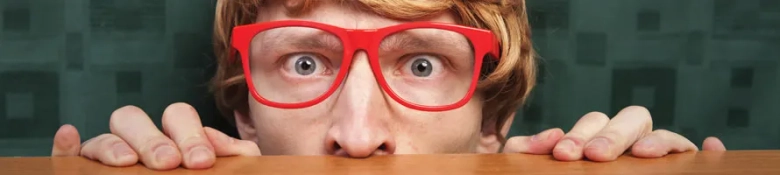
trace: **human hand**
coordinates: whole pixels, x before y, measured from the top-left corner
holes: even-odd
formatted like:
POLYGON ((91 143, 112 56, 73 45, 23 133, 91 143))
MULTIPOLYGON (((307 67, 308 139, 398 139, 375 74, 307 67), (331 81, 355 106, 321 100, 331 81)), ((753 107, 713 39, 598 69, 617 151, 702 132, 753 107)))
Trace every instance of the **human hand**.
POLYGON ((162 121, 163 130, 161 131, 157 128, 149 117, 142 109, 132 106, 126 106, 118 109, 111 114, 110 123, 111 132, 99 135, 80 144, 80 136, 76 128, 70 125, 64 125, 55 133, 52 156, 82 156, 110 166, 127 166, 134 165, 139 162, 151 169, 160 170, 174 169, 181 165, 186 168, 195 169, 211 168, 215 162, 216 157, 229 156, 255 156, 261 153, 255 142, 232 138, 225 134, 212 128, 202 126, 199 116, 193 107, 184 103, 174 103, 166 108, 163 114, 162 121))
MULTIPOLYGON (((632 156, 644 158, 659 158, 671 153, 678 153, 692 151, 698 151, 698 147, 685 137, 673 132, 661 129, 653 130, 653 124, 650 113, 646 108, 637 106, 629 106, 620 111, 617 115, 610 120, 605 114, 598 112, 592 112, 583 116, 568 133, 564 134, 562 130, 558 128, 550 129, 533 136, 518 136, 508 139, 503 152, 514 153, 541 154, 552 154, 555 159, 565 161, 580 160, 584 158, 594 161, 613 161, 628 151, 632 156)), ((718 138, 710 137, 703 141, 703 150, 722 151, 726 150, 724 145, 718 138)))

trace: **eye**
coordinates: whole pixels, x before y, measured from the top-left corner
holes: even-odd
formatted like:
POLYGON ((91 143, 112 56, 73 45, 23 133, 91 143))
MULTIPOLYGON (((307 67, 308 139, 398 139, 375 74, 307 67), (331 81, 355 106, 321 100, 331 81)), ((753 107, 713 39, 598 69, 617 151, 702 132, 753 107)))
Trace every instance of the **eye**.
POLYGON ((417 59, 412 62, 411 67, 410 67, 413 74, 414 75, 420 77, 426 77, 430 75, 432 71, 433 68, 430 62, 426 59, 417 59))
POLYGON ((419 55, 413 57, 407 64, 407 68, 411 74, 417 77, 428 77, 436 73, 441 71, 442 65, 441 61, 437 57, 429 55, 419 55))
POLYGON ((306 56, 297 59, 295 63, 295 67, 296 73, 303 75, 308 75, 314 72, 314 71, 317 67, 317 65, 313 58, 306 56))
POLYGON ((316 73, 320 73, 324 71, 322 59, 320 56, 312 54, 295 54, 287 57, 288 59, 285 68, 290 73, 305 76, 311 75, 316 73))

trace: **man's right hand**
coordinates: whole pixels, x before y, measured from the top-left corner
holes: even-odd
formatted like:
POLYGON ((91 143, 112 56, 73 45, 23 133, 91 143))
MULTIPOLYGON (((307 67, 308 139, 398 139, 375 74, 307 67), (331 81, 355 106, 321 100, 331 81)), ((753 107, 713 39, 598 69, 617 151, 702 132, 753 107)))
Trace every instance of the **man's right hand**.
POLYGON ((255 142, 244 140, 238 140, 212 128, 203 127, 196 110, 190 105, 183 103, 174 103, 165 109, 162 119, 162 132, 157 128, 147 114, 140 108, 133 106, 126 106, 118 109, 111 114, 110 123, 110 133, 101 134, 80 144, 80 136, 76 128, 70 125, 64 125, 55 133, 52 156, 82 156, 110 166, 127 166, 134 165, 140 162, 149 169, 162 170, 174 169, 180 166, 192 169, 200 169, 212 167, 217 157, 228 156, 257 156, 261 153, 255 142))

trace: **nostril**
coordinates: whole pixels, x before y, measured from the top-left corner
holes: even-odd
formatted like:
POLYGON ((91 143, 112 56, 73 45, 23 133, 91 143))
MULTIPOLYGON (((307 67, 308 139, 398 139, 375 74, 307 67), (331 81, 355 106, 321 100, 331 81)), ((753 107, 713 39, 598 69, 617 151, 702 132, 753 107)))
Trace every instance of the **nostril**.
POLYGON ((330 136, 325 138, 325 141, 322 148, 324 148, 322 151, 325 153, 338 156, 353 157, 366 157, 374 155, 383 155, 394 154, 396 147, 395 142, 391 139, 376 138, 366 139, 353 139, 356 138, 360 138, 363 136, 351 136, 346 139, 339 140, 335 137, 330 136))
POLYGON ((333 149, 333 151, 336 151, 341 150, 342 146, 341 148, 340 144, 337 143, 339 142, 334 142, 333 149))
POLYGON ((377 147, 374 153, 374 154, 379 155, 383 155, 394 154, 395 150, 395 145, 391 142, 387 143, 383 143, 377 147))

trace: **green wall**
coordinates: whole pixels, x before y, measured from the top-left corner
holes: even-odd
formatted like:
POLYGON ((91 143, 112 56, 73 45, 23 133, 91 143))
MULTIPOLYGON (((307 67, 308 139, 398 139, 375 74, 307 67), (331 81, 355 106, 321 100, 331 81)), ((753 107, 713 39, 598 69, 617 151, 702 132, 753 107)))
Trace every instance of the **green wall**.
MULTIPOLYGON (((570 128, 581 115, 591 111, 602 111, 612 115, 621 108, 631 104, 647 106, 654 115, 655 127, 667 129, 681 133, 699 144, 705 136, 719 136, 731 149, 780 149, 780 73, 777 68, 780 60, 780 2, 775 0, 529 0, 528 7, 534 31, 534 43, 541 56, 540 84, 526 107, 518 112, 511 135, 530 134, 552 127, 570 128)), ((195 105, 206 124, 234 134, 234 130, 218 116, 204 84, 214 70, 210 42, 213 0, 0 0, 0 156, 32 156, 49 154, 52 136, 60 124, 69 123, 79 128, 85 139, 108 131, 109 114, 118 107, 132 104, 145 108, 158 124, 163 109, 172 102, 183 101, 195 105)))

